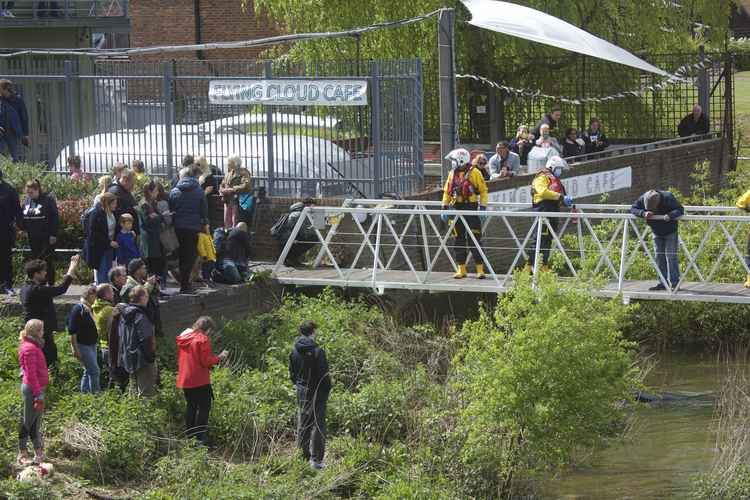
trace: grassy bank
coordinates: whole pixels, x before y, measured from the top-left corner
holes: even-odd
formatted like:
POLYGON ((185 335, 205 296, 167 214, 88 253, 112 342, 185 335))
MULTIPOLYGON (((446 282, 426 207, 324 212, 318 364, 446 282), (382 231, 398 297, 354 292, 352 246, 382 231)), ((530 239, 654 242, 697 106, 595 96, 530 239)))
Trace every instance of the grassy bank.
POLYGON ((563 290, 551 275, 543 278, 538 296, 527 281, 501 299, 494 313, 485 312, 476 320, 438 330, 430 325, 407 326, 395 323, 377 307, 340 299, 330 292, 307 298, 290 298, 274 313, 224 325, 214 347, 231 350, 231 363, 213 372, 215 399, 210 423, 213 446, 203 449, 184 439, 182 425, 183 397, 174 387, 174 349, 171 340, 158 339, 162 386, 159 396, 151 401, 112 392, 95 397, 76 393, 80 367, 69 355, 64 334, 57 337, 63 360, 52 380, 45 423, 48 451, 58 465, 58 473, 49 483, 25 487, 12 479, 19 403, 16 354, 17 320, 2 321, 0 424, 2 482, 0 490, 15 498, 54 498, 68 495, 83 496, 87 490, 114 497, 175 498, 504 498, 524 491, 533 475, 568 465, 578 450, 601 446, 619 434, 625 413, 618 404, 636 384, 631 345, 623 341, 619 332, 629 309, 614 301, 591 300, 584 290, 563 290), (328 407, 329 438, 325 472, 315 473, 302 461, 294 443, 295 398, 285 366, 297 325, 304 317, 320 323, 319 343, 327 350, 335 386, 328 407))

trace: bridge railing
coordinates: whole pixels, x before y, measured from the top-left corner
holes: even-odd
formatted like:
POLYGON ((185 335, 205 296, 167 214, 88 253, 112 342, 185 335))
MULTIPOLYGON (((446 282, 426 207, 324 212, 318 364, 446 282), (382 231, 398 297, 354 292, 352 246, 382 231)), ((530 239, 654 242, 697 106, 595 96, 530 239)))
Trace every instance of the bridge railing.
POLYGON ((629 214, 629 205, 585 204, 564 212, 537 212, 520 203, 492 203, 486 212, 439 210, 441 202, 405 200, 349 200, 340 207, 308 207, 304 209, 276 264, 276 274, 281 273, 294 243, 304 243, 318 247, 309 269, 334 271, 324 282, 339 286, 366 286, 378 290, 386 288, 404 288, 444 290, 456 286, 444 274, 458 270, 453 239, 455 228, 464 228, 469 242, 467 264, 472 261, 471 246, 475 246, 488 278, 480 287, 472 276, 459 282, 462 288, 487 291, 488 286, 500 291, 508 288, 516 269, 530 262, 534 283, 542 269, 543 254, 549 247, 551 267, 560 274, 587 280, 605 280, 612 294, 624 293, 628 281, 657 279, 667 289, 659 294, 678 294, 686 285, 709 284, 721 281, 737 282, 750 272, 742 250, 750 220, 734 207, 687 206, 685 216, 681 217, 677 252, 681 262, 679 281, 673 287, 674 277, 665 276, 657 262, 658 257, 651 243, 650 231, 643 221, 629 214), (472 216, 482 220, 481 240, 471 232, 472 216), (449 214, 448 224, 441 221, 440 214, 449 214))

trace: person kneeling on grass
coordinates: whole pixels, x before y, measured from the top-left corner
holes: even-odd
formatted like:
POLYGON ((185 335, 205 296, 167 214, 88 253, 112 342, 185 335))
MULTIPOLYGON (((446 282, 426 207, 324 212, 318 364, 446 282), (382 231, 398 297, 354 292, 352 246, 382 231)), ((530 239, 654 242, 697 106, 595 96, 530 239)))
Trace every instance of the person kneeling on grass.
POLYGON ((177 388, 182 389, 186 400, 186 433, 188 437, 194 437, 201 443, 205 445, 208 441, 208 421, 213 397, 213 393, 210 379, 210 369, 225 359, 230 354, 225 349, 217 356, 212 353, 211 344, 209 337, 215 329, 215 324, 209 316, 202 316, 196 320, 192 327, 184 331, 176 338, 178 371, 176 382, 177 388))
POLYGON ((41 428, 45 391, 49 382, 48 370, 42 347, 45 343, 44 336, 44 325, 42 321, 37 319, 28 320, 19 337, 19 364, 22 371, 22 380, 21 389, 23 404, 23 411, 19 429, 19 448, 18 461, 20 465, 28 465, 29 459, 27 443, 30 438, 36 452, 32 463, 40 464, 46 460, 43 448, 43 442, 41 428))

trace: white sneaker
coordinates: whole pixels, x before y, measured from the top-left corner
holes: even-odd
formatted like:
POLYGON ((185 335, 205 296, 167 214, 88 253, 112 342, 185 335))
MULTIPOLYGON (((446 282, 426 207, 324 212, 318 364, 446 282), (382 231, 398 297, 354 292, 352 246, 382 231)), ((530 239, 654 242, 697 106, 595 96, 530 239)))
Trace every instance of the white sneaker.
POLYGON ((6 9, 5 16, 6 17, 11 18, 15 18, 15 16, 11 11, 7 10, 6 9))
POLYGON ((310 460, 310 465, 313 469, 318 470, 324 470, 326 466, 323 462, 318 462, 313 459, 310 460))

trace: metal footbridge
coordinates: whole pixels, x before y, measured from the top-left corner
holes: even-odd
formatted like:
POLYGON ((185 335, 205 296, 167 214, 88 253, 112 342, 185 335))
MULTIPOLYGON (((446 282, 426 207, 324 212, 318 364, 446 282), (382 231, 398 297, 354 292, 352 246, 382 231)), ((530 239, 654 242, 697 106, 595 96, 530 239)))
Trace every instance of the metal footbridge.
POLYGON ((729 303, 750 303, 750 291, 742 285, 750 272, 743 253, 750 228, 750 218, 734 207, 687 206, 680 222, 679 250, 680 280, 673 288, 656 263, 665 256, 655 254, 650 230, 643 220, 630 215, 630 205, 585 204, 563 212, 536 212, 524 203, 491 203, 483 213, 481 244, 470 231, 467 217, 476 216, 479 212, 451 210, 448 223, 441 221, 440 201, 350 199, 337 207, 306 207, 301 214, 274 268, 274 277, 282 284, 302 286, 326 286, 368 288, 380 294, 392 288, 431 292, 464 292, 503 293, 513 287, 513 273, 525 267, 535 284, 540 272, 549 272, 541 265, 545 239, 550 237, 550 268, 561 277, 585 283, 596 297, 621 297, 626 303, 632 299, 672 300, 729 303), (463 279, 454 279, 453 275, 458 268, 454 255, 454 230, 459 224, 467 229, 471 244, 477 245, 486 274, 486 279, 476 279, 470 251, 467 261, 470 275, 463 279), (306 245, 309 263, 294 267, 284 265, 294 245, 306 245), (666 291, 649 290, 658 283, 665 284, 666 291), (533 253, 535 265, 530 269, 526 265, 533 253))

